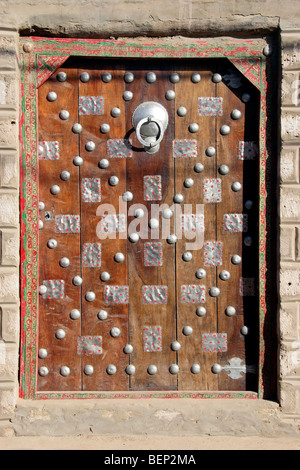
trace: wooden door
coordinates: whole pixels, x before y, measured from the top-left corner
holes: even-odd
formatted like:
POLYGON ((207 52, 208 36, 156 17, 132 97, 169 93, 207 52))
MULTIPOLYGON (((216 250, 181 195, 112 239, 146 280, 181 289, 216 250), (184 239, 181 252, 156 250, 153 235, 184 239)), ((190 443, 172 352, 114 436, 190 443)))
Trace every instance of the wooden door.
POLYGON ((258 303, 257 290, 258 268, 257 238, 258 202, 258 93, 228 62, 216 61, 86 60, 70 59, 39 88, 39 196, 40 200, 39 261, 40 292, 39 299, 38 390, 90 391, 159 390, 257 390, 258 303), (138 139, 131 118, 139 105, 148 102, 160 103, 167 112, 168 124, 157 153, 147 151, 138 139))

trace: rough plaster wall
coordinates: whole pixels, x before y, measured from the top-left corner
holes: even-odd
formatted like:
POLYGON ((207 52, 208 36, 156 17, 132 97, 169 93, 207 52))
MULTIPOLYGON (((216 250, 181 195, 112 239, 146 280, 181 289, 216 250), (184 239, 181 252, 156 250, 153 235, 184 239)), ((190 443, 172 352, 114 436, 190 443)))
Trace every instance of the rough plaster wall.
POLYGON ((150 3, 143 0, 81 0, 43 0, 0 0, 1 11, 0 24, 0 436, 13 432, 8 420, 13 416, 18 394, 17 374, 18 369, 19 312, 18 269, 19 258, 18 199, 18 87, 19 79, 17 56, 18 33, 76 37, 165 36, 184 35, 197 37, 215 35, 249 36, 282 30, 282 116, 281 121, 282 143, 280 174, 280 251, 281 263, 280 270, 280 403, 284 412, 294 417, 300 417, 300 316, 299 312, 300 294, 300 193, 299 170, 300 134, 300 2, 293 0, 284 3, 278 0, 229 0, 225 1, 197 0, 154 0, 150 3))

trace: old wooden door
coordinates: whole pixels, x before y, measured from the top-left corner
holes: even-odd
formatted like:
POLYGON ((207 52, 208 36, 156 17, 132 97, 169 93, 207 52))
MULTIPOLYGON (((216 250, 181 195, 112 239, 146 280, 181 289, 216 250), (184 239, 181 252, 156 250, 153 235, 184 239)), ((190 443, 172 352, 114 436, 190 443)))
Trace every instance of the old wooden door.
POLYGON ((258 98, 256 90, 227 62, 218 61, 82 60, 69 60, 39 88, 39 192, 40 206, 39 261, 40 292, 39 299, 38 390, 86 391, 163 390, 256 390, 258 323, 257 275, 258 163, 258 98), (153 153, 146 150, 138 139, 132 120, 134 112, 141 103, 158 102, 167 111, 168 123, 158 150, 153 153))

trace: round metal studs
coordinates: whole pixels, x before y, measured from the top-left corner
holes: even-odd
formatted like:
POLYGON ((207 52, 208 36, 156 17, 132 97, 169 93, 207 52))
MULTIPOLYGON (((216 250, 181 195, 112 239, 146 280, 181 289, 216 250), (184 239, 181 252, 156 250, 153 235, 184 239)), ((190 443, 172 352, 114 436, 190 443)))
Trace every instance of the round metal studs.
POLYGON ((230 280, 230 275, 229 271, 225 270, 223 270, 219 275, 220 279, 224 281, 228 280, 229 278, 230 280))
POLYGON ((191 367, 191 371, 193 374, 197 374, 200 373, 200 365, 195 363, 195 365, 194 363, 191 367))
POLYGON ((47 376, 49 372, 48 368, 45 366, 43 366, 39 368, 39 375, 43 377, 47 376))
POLYGON ((217 73, 214 73, 212 77, 212 81, 215 83, 220 83, 222 81, 222 77, 221 74, 217 73))
POLYGON ((187 110, 184 106, 180 106, 179 108, 178 106, 177 113, 179 117, 183 117, 187 114, 187 110))
POLYGON ((133 233, 129 235, 129 238, 130 242, 135 243, 137 243, 139 239, 140 238, 138 233, 133 233))
POLYGON ((134 81, 134 74, 130 72, 126 72, 124 76, 124 79, 126 83, 130 83, 134 81))
POLYGON ((189 188, 193 186, 194 184, 194 180, 191 178, 186 178, 184 182, 184 186, 187 188, 189 188))
POLYGON ((70 260, 66 257, 64 257, 60 259, 59 263, 61 267, 65 268, 69 266, 70 264, 70 260))
POLYGON ((130 191, 126 191, 122 196, 123 201, 128 202, 133 200, 133 195, 130 191))
POLYGON ((232 306, 227 306, 225 310, 225 314, 230 317, 235 315, 236 313, 236 309, 232 306))
POLYGON ((173 211, 171 209, 167 208, 163 210, 162 213, 162 217, 165 219, 171 219, 173 216, 173 211))
POLYGON ((107 374, 112 375, 116 374, 117 370, 116 366, 113 364, 109 364, 106 369, 107 374))
POLYGON ((196 311, 196 315, 200 317, 202 317, 206 315, 206 311, 205 307, 201 306, 199 307, 197 307, 196 311))
POLYGON ((196 163, 194 167, 194 171, 197 173, 200 173, 204 171, 204 165, 201 163, 196 163))
POLYGON ((191 123, 188 128, 189 132, 194 133, 198 132, 199 130, 199 125, 196 123, 191 123))
POLYGON ((156 82, 156 74, 153 72, 148 72, 146 75, 146 80, 148 83, 152 83, 156 82))
POLYGON ((205 151, 206 156, 211 157, 215 155, 216 151, 214 147, 213 146, 209 146, 205 151))
POLYGON ((234 192, 237 192, 241 190, 242 188, 242 184, 239 182, 237 181, 233 183, 231 187, 234 192))
POLYGON ((102 81, 105 83, 107 83, 111 81, 112 79, 112 75, 108 72, 106 72, 102 74, 102 81))
POLYGON ((105 282, 109 281, 110 279, 110 274, 107 272, 102 272, 100 276, 100 279, 105 282))
POLYGON ((169 368, 169 372, 174 375, 178 374, 179 372, 179 366, 176 364, 172 364, 169 368))
POLYGON ((171 348, 173 351, 177 351, 181 349, 181 344, 177 341, 173 341, 171 344, 171 348))
POLYGON ((93 374, 94 370, 93 366, 91 365, 86 365, 84 368, 84 373, 89 376, 93 374))
POLYGON ((62 329, 58 329, 55 333, 55 335, 57 339, 61 339, 65 338, 66 334, 66 332, 62 329))
POLYGON ((42 359, 45 359, 46 358, 48 354, 47 355, 47 350, 44 348, 40 348, 42 349, 39 349, 38 353, 38 357, 42 359))
POLYGON ((59 71, 56 77, 59 82, 65 82, 67 79, 67 74, 64 72, 60 71, 60 73, 59 71))
POLYGON ((119 178, 116 176, 114 175, 109 178, 109 183, 111 186, 115 186, 118 185, 119 181, 119 178))
POLYGON ((86 300, 90 302, 95 300, 96 296, 94 292, 90 291, 88 291, 85 296, 86 300))
POLYGON ((193 73, 191 77, 191 81, 194 83, 199 83, 201 81, 201 77, 199 73, 193 73))
POLYGON ((61 172, 60 176, 61 180, 66 181, 70 179, 70 172, 65 170, 61 172))
POLYGON ((240 110, 236 109, 234 109, 231 113, 231 117, 232 119, 237 120, 241 118, 242 116, 242 114, 240 110))
POLYGON ((217 287, 211 287, 209 291, 210 296, 212 297, 216 297, 220 295, 220 289, 217 287))
POLYGON ((81 315, 79 310, 77 309, 72 309, 70 313, 70 317, 72 320, 76 320, 79 319, 81 315))
POLYGON ((67 366, 62 366, 60 369, 60 374, 63 376, 68 376, 70 373, 70 368, 67 366))
POLYGON ((178 73, 175 72, 171 74, 169 78, 172 84, 173 83, 178 83, 180 81, 180 77, 178 73))
POLYGON ((69 119, 70 114, 69 113, 67 110, 62 110, 61 112, 60 110, 59 116, 61 120, 65 120, 69 119))
POLYGON ((82 131, 82 125, 79 123, 75 123, 72 128, 73 133, 78 134, 80 134, 82 131))
POLYGON ((228 135, 230 132, 230 126, 226 125, 222 125, 220 129, 221 136, 222 135, 228 135))
POLYGON ((39 220, 39 230, 43 229, 44 225, 42 220, 39 220))
POLYGON ((109 167, 109 161, 106 159, 101 159, 98 165, 101 169, 105 169, 109 167))
POLYGON ((57 95, 54 91, 50 91, 47 95, 47 99, 49 102, 53 102, 57 100, 57 95))
POLYGON ((129 101, 132 100, 133 96, 133 93, 130 91, 128 90, 123 93, 123 98, 125 101, 129 101))
POLYGON ((176 235, 174 234, 170 234, 167 238, 167 242, 170 244, 174 244, 176 243, 178 239, 176 235))
POLYGON ((240 255, 236 254, 234 254, 231 258, 231 260, 232 264, 237 265, 241 263, 242 259, 240 255))
POLYGON ((60 190, 60 187, 57 185, 53 185, 50 189, 51 194, 55 195, 59 194, 60 190))
POLYGON ((212 372, 215 374, 219 374, 222 370, 222 366, 219 364, 215 363, 212 367, 212 372))
POLYGON ((121 263, 125 261, 125 255, 123 253, 119 252, 115 254, 114 259, 116 262, 121 263))
POLYGON ((123 351, 126 354, 131 354, 133 351, 133 346, 130 344, 128 343, 124 346, 123 351))
POLYGON ((244 336, 248 335, 249 331, 248 327, 244 325, 244 327, 243 325, 240 331, 243 336, 244 336))
POLYGON ((149 227, 153 229, 157 229, 159 226, 159 220, 154 218, 153 218, 149 220, 149 227))
POLYGON ((83 281, 81 277, 77 275, 77 276, 74 277, 72 281, 75 286, 81 286, 83 281))
POLYGON ((245 203, 245 207, 248 211, 249 210, 253 207, 253 201, 251 200, 247 200, 245 203))
POLYGON ((193 332, 193 330, 191 326, 185 326, 182 331, 182 333, 186 336, 188 336, 192 334, 193 332))
POLYGON ((175 203, 182 203, 184 199, 184 196, 181 194, 179 193, 175 195, 173 199, 175 203))
POLYGON ((110 128, 109 124, 105 123, 101 125, 100 128, 101 133, 105 134, 110 132, 110 128))
POLYGON ((147 369, 148 374, 153 375, 155 375, 157 372, 157 366, 155 365, 149 365, 147 369))
POLYGON ((206 276, 206 270, 202 268, 199 268, 196 272, 195 274, 198 279, 204 279, 206 276))
POLYGON ((90 79, 90 75, 86 72, 82 72, 80 76, 80 80, 84 83, 88 82, 90 79))
POLYGON ((131 364, 129 365, 125 368, 125 372, 129 375, 133 375, 134 374, 136 370, 134 365, 131 364))
POLYGON ((45 205, 44 202, 40 201, 39 204, 39 211, 43 211, 45 209, 45 205))
POLYGON ((81 166, 83 164, 83 160, 81 156, 75 156, 73 160, 73 164, 76 166, 81 166))
POLYGON ((42 295, 46 294, 47 290, 47 287, 44 285, 40 285, 39 288, 39 294, 42 295))
POLYGON ((219 169, 219 173, 222 175, 227 175, 229 172, 229 167, 226 165, 224 164, 220 166, 219 169))
POLYGON ((26 42, 23 46, 24 53, 25 52, 29 53, 32 52, 33 48, 33 44, 29 42, 26 42))
POLYGON ((241 98, 244 103, 246 103, 250 101, 251 99, 251 95, 249 93, 245 93, 241 96, 243 97, 241 98))
POLYGON ((104 321, 102 320, 106 320, 108 318, 108 314, 106 310, 100 310, 97 315, 98 319, 104 321))
POLYGON ((244 242, 245 246, 249 247, 250 246, 251 246, 253 241, 252 238, 253 237, 248 236, 244 238, 244 242))
POLYGON ((144 217, 145 214, 143 209, 141 208, 137 208, 134 213, 134 217, 139 219, 140 218, 144 217))
POLYGON ((167 90, 165 94, 165 98, 170 101, 175 99, 176 94, 175 93, 173 90, 167 90))
POLYGON ((94 151, 96 146, 94 142, 92 141, 88 141, 85 145, 85 149, 88 151, 94 151))
POLYGON ((121 111, 120 108, 116 107, 112 108, 111 112, 111 116, 115 118, 120 116, 121 115, 121 111))
POLYGON ((193 257, 191 252, 187 252, 183 253, 182 257, 183 261, 187 262, 191 261, 193 257))
POLYGON ((48 248, 53 249, 55 249, 57 246, 57 241, 54 239, 49 239, 47 243, 48 248))

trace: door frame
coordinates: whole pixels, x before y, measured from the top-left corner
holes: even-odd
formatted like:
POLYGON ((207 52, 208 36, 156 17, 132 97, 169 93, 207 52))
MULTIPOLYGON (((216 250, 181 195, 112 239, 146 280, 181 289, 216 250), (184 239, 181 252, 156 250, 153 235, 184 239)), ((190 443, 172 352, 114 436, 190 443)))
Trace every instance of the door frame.
POLYGON ((21 76, 20 103, 20 168, 21 250, 21 328, 20 351, 20 397, 28 399, 83 398, 239 398, 246 399, 269 398, 275 394, 274 389, 277 377, 276 358, 277 354, 276 337, 277 310, 276 303, 277 292, 274 241, 270 234, 274 228, 273 208, 276 194, 272 177, 272 172, 276 166, 276 151, 273 147, 275 133, 274 114, 276 107, 274 77, 276 71, 276 54, 271 53, 272 38, 239 39, 233 38, 200 39, 178 38, 141 38, 112 40, 102 39, 72 39, 33 37, 21 37, 19 53, 21 76), (38 392, 36 386, 38 339, 39 277, 38 273, 39 259, 38 253, 39 223, 38 193, 39 189, 38 166, 38 110, 37 89, 71 56, 85 57, 157 59, 161 58, 188 59, 198 60, 205 59, 227 59, 260 91, 259 166, 259 218, 258 222, 259 292, 259 355, 257 392, 213 392, 209 391, 169 392, 38 392))

